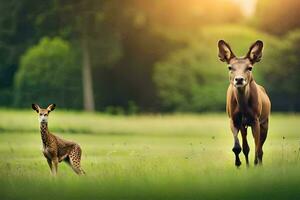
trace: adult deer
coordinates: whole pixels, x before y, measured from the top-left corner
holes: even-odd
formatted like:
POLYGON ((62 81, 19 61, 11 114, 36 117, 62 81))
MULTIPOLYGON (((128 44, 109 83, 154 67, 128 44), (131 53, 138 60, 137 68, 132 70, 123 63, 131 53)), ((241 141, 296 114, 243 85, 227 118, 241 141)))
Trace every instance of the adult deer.
POLYGON ((252 72, 253 65, 261 60, 263 46, 263 42, 259 40, 250 46, 248 53, 243 57, 236 57, 228 44, 221 39, 218 43, 219 55, 220 60, 228 64, 230 84, 227 91, 227 100, 226 107, 227 113, 230 119, 230 125, 234 140, 234 146, 232 150, 235 155, 235 165, 240 167, 241 163, 239 156, 242 149, 245 157, 246 164, 249 165, 248 155, 250 150, 247 140, 247 129, 249 125, 251 128, 255 143, 255 155, 254 164, 262 164, 263 150, 262 148, 267 136, 269 119, 271 104, 268 96, 264 88, 256 83, 253 77, 252 72), (242 137, 242 148, 241 148, 238 136, 240 130, 242 137))

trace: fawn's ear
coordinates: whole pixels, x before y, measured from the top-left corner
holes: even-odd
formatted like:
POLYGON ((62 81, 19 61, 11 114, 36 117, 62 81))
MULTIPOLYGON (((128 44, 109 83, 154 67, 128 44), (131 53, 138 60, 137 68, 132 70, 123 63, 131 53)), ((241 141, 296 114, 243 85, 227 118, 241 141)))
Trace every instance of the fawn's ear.
POLYGON ((39 113, 39 109, 40 109, 39 105, 35 104, 32 104, 32 109, 36 111, 38 113, 39 113))
POLYGON ((248 58, 252 64, 253 64, 260 61, 262 56, 263 44, 263 42, 259 40, 258 39, 255 43, 250 46, 249 51, 246 56, 246 58, 248 58))
POLYGON ((219 40, 218 45, 219 50, 219 54, 218 55, 221 61, 226 62, 229 64, 230 60, 233 58, 235 58, 235 56, 230 47, 224 40, 219 40))
POLYGON ((56 106, 56 104, 50 104, 47 108, 47 109, 49 112, 54 110, 56 106))

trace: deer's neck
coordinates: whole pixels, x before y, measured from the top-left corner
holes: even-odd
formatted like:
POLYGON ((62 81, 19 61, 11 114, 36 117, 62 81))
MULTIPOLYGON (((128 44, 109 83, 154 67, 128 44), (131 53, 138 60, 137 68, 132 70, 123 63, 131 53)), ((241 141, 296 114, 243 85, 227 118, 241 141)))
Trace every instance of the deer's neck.
POLYGON ((244 87, 242 88, 235 88, 235 95, 237 103, 239 107, 239 110, 243 112, 246 112, 248 107, 250 96, 251 91, 250 88, 249 84, 244 87))
POLYGON ((48 134, 49 136, 48 123, 46 122, 41 122, 40 125, 40 129, 42 141, 44 146, 46 146, 48 143, 48 134))

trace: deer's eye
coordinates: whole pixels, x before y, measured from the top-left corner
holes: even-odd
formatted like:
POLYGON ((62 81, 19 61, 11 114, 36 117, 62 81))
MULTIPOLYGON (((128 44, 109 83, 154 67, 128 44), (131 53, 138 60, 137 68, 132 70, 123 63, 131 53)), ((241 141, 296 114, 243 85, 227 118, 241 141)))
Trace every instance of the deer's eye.
POLYGON ((42 116, 41 112, 39 115, 42 116))
POLYGON ((231 65, 230 67, 229 65, 228 68, 231 72, 232 68, 231 65))
POLYGON ((248 67, 247 69, 248 71, 252 71, 252 67, 248 67))
POLYGON ((48 116, 48 114, 43 115, 46 116, 48 116))

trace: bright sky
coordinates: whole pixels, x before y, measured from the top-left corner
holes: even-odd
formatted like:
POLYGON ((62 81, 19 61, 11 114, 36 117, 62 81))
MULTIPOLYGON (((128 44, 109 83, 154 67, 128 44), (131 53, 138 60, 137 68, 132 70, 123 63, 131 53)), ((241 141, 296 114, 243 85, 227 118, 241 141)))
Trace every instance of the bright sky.
POLYGON ((255 9, 257 0, 231 0, 237 3, 242 8, 243 12, 245 15, 246 16, 250 16, 254 14, 255 9))

